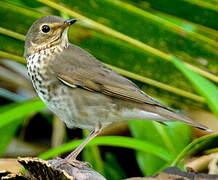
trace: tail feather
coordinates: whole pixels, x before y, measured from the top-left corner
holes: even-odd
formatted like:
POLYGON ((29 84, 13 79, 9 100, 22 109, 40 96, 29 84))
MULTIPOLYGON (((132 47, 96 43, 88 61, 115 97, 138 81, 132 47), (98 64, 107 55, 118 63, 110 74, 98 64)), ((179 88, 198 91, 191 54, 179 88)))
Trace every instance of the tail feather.
POLYGON ((160 107, 156 107, 156 113, 157 113, 161 116, 173 121, 180 121, 186 123, 190 125, 206 131, 211 132, 211 131, 212 130, 207 127, 197 122, 192 120, 185 116, 172 111, 170 111, 166 109, 164 109, 160 107))

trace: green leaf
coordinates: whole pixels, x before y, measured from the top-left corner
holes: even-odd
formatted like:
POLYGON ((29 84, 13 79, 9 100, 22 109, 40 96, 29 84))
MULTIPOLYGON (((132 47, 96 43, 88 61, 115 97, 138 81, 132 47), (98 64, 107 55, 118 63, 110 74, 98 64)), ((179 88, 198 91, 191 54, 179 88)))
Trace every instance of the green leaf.
POLYGON ((128 177, 126 176, 124 171, 123 170, 120 166, 118 161, 115 156, 111 153, 110 152, 106 152, 105 157, 104 166, 105 166, 104 170, 105 172, 105 176, 107 179, 114 180, 123 179, 128 177))
POLYGON ((213 83, 197 74, 193 72, 184 66, 185 65, 176 58, 177 57, 172 56, 172 61, 177 68, 186 76, 193 85, 198 93, 202 95, 206 99, 208 104, 210 108, 216 115, 218 118, 218 89, 213 83))
MULTIPOLYGON (((150 153, 151 154, 155 155, 166 161, 170 161, 173 157, 169 152, 162 148, 149 142, 143 141, 138 139, 126 137, 116 136, 106 136, 102 137, 97 137, 90 142, 89 142, 87 146, 96 145, 109 146, 113 146, 126 148, 130 148, 132 149, 150 153)), ((53 157, 61 154, 62 153, 67 152, 75 148, 83 142, 83 140, 78 140, 66 144, 57 148, 53 149, 50 150, 44 153, 39 156, 40 158, 45 159, 53 157)))
POLYGON ((0 156, 2 155, 8 145, 15 135, 17 131, 19 126, 23 121, 23 119, 19 119, 13 123, 7 125, 0 128, 0 135, 1 139, 0 148, 0 156))
MULTIPOLYGON (((205 0, 154 0, 146 0, 149 6, 157 10, 186 19, 194 22, 200 24, 216 29, 218 28, 218 24, 216 20, 216 18, 218 14, 218 4, 216 0, 215 1, 205 0)), ((131 0, 133 1, 140 2, 142 0, 131 0)))
POLYGON ((33 99, 20 103, 16 103, 16 106, 10 109, 3 112, 1 112, 0 117, 0 128, 4 127, 4 126, 12 123, 16 121, 16 120, 21 118, 32 113, 37 112, 43 109, 45 109, 46 106, 45 105, 41 100, 37 99, 33 99))
MULTIPOLYGON (((0 156, 1 156, 10 142, 14 136, 17 130, 19 125, 21 124, 22 120, 23 119, 19 119, 13 123, 8 124, 0 128, 0 135, 1 139, 0 148, 0 156)), ((18 104, 16 103, 12 103, 7 105, 1 106, 0 111, 0 113, 4 111, 6 111, 10 109, 15 107, 18 104)))
POLYGON ((3 111, 7 111, 17 106, 18 106, 19 103, 17 102, 13 102, 15 103, 12 103, 0 106, 0 113, 5 112, 3 111))
POLYGON ((218 36, 216 33, 216 30, 205 27, 200 26, 202 25, 191 23, 193 22, 187 21, 178 17, 167 15, 169 14, 162 13, 158 11, 159 12, 155 11, 154 10, 154 14, 156 14, 156 15, 161 17, 161 18, 165 19, 170 22, 183 28, 187 30, 188 31, 193 32, 197 32, 195 33, 200 34, 211 39, 218 36))
POLYGON ((194 155, 192 154, 202 151, 206 149, 209 149, 213 147, 217 147, 218 145, 218 134, 211 134, 213 135, 204 136, 195 140, 185 147, 177 156, 169 165, 171 166, 175 166, 179 164, 181 160, 183 160, 186 156, 190 155, 194 155))
MULTIPOLYGON (((173 122, 167 123, 167 126, 165 126, 153 121, 131 120, 133 121, 129 121, 129 126, 132 133, 134 137, 150 142, 163 148, 170 152, 173 156, 176 156, 191 140, 191 134, 190 127, 187 125, 183 123, 177 122, 173 122)), ((136 155, 137 161, 141 170, 142 171, 144 175, 149 176, 153 174, 158 172, 159 170, 160 169, 166 165, 166 161, 164 161, 158 157, 153 155, 149 153, 137 152, 136 155)))

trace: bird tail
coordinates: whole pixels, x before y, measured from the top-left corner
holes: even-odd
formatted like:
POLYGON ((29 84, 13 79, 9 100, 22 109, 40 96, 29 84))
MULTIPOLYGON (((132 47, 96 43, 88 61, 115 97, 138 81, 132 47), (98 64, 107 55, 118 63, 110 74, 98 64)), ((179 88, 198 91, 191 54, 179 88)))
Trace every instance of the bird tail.
POLYGON ((180 121, 186 123, 190 125, 206 131, 211 132, 212 130, 205 126, 197 122, 192 120, 185 116, 169 110, 165 109, 161 107, 156 106, 156 113, 157 113, 161 116, 170 120, 175 121, 180 121))

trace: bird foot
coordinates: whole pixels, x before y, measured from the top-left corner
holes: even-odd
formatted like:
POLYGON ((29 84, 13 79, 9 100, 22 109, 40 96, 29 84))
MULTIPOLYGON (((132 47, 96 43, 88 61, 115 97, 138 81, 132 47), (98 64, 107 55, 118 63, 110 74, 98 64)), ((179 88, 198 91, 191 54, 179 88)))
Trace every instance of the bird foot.
POLYGON ((91 167, 91 164, 90 163, 77 160, 76 159, 70 160, 66 158, 65 159, 57 158, 54 164, 53 162, 52 165, 54 168, 61 168, 61 166, 68 165, 73 166, 79 169, 83 168, 84 167, 91 167))

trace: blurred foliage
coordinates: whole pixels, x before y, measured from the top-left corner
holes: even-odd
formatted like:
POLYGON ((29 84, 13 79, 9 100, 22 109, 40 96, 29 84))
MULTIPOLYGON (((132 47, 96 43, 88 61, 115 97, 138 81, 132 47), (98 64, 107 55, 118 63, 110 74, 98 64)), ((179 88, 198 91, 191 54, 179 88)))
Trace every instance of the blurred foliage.
MULTIPOLYGON (((190 143, 191 139, 191 134, 190 127, 187 125, 183 123, 178 122, 170 123, 166 126, 161 125, 157 122, 135 121, 131 120, 133 121, 129 121, 130 129, 134 137, 147 141, 162 147, 168 151, 174 156, 176 156, 184 147, 190 143), (146 126, 146 131, 145 129, 146 126)), ((137 152, 136 155, 137 161, 142 171, 145 175, 151 175, 157 173, 161 167, 163 167, 166 163, 167 162, 149 153, 137 152)))
MULTIPOLYGON (((174 0, 176 1, 168 0, 156 1, 150 0, 146 0, 147 6, 149 6, 154 9, 162 11, 166 13, 186 19, 199 24, 213 28, 217 30, 218 26, 218 21, 217 23, 216 19, 218 15, 218 2, 215 0, 174 0)), ((131 0, 137 2, 138 4, 142 4, 145 2, 141 0, 131 0)))
POLYGON ((197 74, 194 73, 184 66, 184 64, 180 62, 177 58, 173 57, 173 62, 178 69, 185 74, 187 78, 191 81, 193 85, 199 93, 200 94, 206 98, 208 105, 213 112, 218 118, 218 95, 218 88, 211 82, 203 78, 197 74))
MULTIPOLYGON (((17 119, 15 123, 11 123, 3 126, 1 127, 0 128, 0 135, 1 139, 0 150, 0 155, 2 155, 4 151, 10 142, 11 140, 14 136, 15 135, 19 125, 21 124, 21 118, 19 119, 17 119)), ((1 106, 0 113, 5 112, 3 111, 8 111, 13 105, 11 104, 9 105, 1 106)))
POLYGON ((205 136, 204 136, 195 140, 183 149, 183 151, 181 151, 170 165, 173 166, 178 165, 178 164, 185 156, 190 155, 204 151, 208 148, 209 149, 213 149, 213 148, 218 146, 217 142, 218 138, 218 134, 213 134, 215 135, 205 136))
MULTIPOLYGON (((5 0, 0 2, 0 57, 17 61, 25 65, 23 55, 25 35, 33 22, 40 17, 51 14, 66 17, 74 17, 80 19, 69 31, 69 40, 90 52, 100 60, 109 65, 118 72, 134 81, 142 90, 168 104, 181 110, 198 109, 210 110, 217 115, 218 103, 218 91, 216 86, 218 82, 218 59, 217 6, 217 0, 153 0, 79 0, 75 1, 61 0, 50 1, 46 0, 31 1, 27 0, 5 0)), ((82 153, 82 159, 91 163, 95 169, 109 179, 121 179, 126 177, 128 173, 123 170, 122 165, 115 154, 108 152, 103 153, 97 145, 117 146, 136 150, 136 160, 141 171, 145 175, 152 175, 171 165, 183 165, 182 159, 187 155, 210 148, 217 147, 217 134, 201 138, 192 142, 192 133, 189 126, 179 122, 169 123, 165 126, 154 122, 133 120, 128 123, 133 138, 114 136, 96 137, 82 153)), ((26 119, 30 119, 31 115, 44 109, 45 105, 38 99, 23 101, 0 106, 0 154, 2 154, 21 125, 26 119)), ((14 76, 10 77, 11 73, 5 73, 0 73, 0 86, 3 90, 1 94, 4 98, 16 101, 23 98, 27 100, 27 95, 23 92, 34 93, 24 85, 17 84, 14 76), (4 89, 17 93, 16 97, 10 93, 5 93, 4 89), (8 80, 13 84, 10 86, 8 80)), ((51 149, 38 157, 46 159, 69 151, 78 146, 81 140, 69 142, 60 147, 51 149)), ((17 71, 17 67, 9 67, 0 62, 0 67, 6 72, 11 68, 12 72, 17 71)), ((84 131, 84 136, 88 135, 84 131)), ((22 76, 26 81, 25 75, 22 76)))

